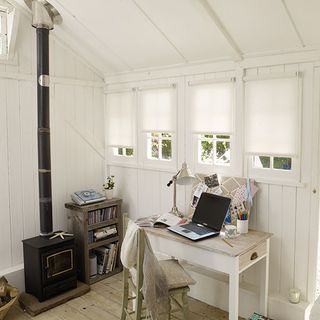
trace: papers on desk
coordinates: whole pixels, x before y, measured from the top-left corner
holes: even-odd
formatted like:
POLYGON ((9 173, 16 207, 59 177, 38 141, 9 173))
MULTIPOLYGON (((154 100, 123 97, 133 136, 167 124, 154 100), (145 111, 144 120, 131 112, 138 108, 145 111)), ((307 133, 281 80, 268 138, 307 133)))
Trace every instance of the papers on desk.
POLYGON ((182 219, 170 213, 164 213, 166 214, 158 215, 154 215, 147 217, 140 218, 135 221, 135 223, 141 227, 160 227, 173 226, 185 221, 185 219, 182 219))

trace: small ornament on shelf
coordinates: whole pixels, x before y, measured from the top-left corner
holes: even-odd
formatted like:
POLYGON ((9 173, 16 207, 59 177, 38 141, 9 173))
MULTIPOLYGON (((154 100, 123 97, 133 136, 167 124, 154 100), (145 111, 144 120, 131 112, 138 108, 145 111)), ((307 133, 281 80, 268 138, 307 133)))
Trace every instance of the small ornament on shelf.
POLYGON ((115 184, 114 180, 114 176, 112 174, 111 176, 107 176, 106 182, 103 185, 103 189, 105 190, 106 198, 109 200, 113 198, 113 191, 115 184))

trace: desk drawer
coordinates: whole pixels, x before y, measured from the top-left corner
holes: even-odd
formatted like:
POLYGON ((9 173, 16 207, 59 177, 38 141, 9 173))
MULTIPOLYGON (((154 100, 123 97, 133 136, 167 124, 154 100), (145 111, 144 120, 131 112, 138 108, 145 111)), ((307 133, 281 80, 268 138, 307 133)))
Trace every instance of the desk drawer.
POLYGON ((265 242, 245 253, 239 257, 239 270, 241 270, 262 256, 267 253, 267 247, 266 240, 265 242))

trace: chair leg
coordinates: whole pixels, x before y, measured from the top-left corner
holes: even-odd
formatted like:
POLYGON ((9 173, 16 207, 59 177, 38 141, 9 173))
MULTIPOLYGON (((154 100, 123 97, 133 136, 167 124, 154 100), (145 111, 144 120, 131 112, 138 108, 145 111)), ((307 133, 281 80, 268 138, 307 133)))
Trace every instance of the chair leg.
POLYGON ((188 320, 189 318, 189 313, 188 298, 187 291, 184 291, 182 294, 182 308, 184 320, 188 320))
POLYGON ((128 279, 129 273, 128 269, 124 268, 123 273, 123 280, 124 284, 123 293, 122 305, 121 316, 120 320, 125 320, 126 318, 126 314, 125 310, 128 309, 128 304, 129 290, 129 286, 128 279))
POLYGON ((142 306, 142 301, 143 299, 141 291, 137 289, 136 291, 135 308, 135 320, 141 320, 142 306))

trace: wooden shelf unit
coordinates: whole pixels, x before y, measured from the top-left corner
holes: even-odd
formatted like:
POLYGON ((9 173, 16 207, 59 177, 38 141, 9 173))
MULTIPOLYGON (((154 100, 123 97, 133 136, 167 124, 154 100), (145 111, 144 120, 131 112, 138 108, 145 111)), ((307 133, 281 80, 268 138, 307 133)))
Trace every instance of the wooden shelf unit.
POLYGON ((72 224, 73 227, 71 231, 74 234, 76 243, 76 255, 78 275, 78 279, 88 284, 91 284, 113 275, 121 271, 122 267, 120 259, 120 252, 123 236, 121 209, 122 200, 118 198, 113 198, 113 199, 88 205, 80 206, 74 203, 66 203, 65 206, 67 209, 71 210, 72 224), (100 275, 96 275, 95 277, 90 277, 90 263, 89 259, 90 251, 95 248, 116 242, 119 242, 116 261, 116 266, 114 270, 108 273, 100 275), (92 243, 88 243, 88 232, 111 225, 116 225, 118 234, 92 243), (105 209, 105 208, 116 207, 115 217, 107 220, 89 224, 89 220, 90 212, 105 209))

